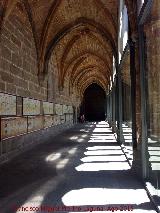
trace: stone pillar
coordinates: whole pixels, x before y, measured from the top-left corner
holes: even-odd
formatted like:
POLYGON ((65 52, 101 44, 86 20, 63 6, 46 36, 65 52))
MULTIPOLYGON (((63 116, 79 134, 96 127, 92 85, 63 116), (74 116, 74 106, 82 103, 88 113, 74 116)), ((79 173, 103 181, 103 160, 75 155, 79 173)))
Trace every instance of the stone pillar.
POLYGON ((141 96, 140 79, 140 67, 139 63, 140 65, 139 58, 139 48, 137 42, 135 45, 135 64, 136 80, 136 86, 135 84, 136 90, 136 121, 137 137, 137 144, 139 145, 141 141, 142 130, 141 123, 141 96))

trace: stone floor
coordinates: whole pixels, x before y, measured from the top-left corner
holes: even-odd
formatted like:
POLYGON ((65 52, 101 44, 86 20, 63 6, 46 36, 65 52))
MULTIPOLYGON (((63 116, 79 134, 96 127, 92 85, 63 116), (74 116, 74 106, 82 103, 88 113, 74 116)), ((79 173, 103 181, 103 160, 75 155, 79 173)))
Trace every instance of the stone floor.
POLYGON ((0 167, 0 213, 37 212, 35 213, 58 212, 100 212, 100 210, 104 212, 119 212, 122 210, 128 212, 132 210, 136 213, 155 212, 153 207, 145 191, 141 182, 136 179, 121 149, 118 145, 114 136, 107 123, 102 122, 98 123, 93 123, 79 124, 75 127, 67 131, 62 134, 50 139, 47 143, 38 145, 33 149, 22 154, 15 158, 10 162, 6 163, 0 167))

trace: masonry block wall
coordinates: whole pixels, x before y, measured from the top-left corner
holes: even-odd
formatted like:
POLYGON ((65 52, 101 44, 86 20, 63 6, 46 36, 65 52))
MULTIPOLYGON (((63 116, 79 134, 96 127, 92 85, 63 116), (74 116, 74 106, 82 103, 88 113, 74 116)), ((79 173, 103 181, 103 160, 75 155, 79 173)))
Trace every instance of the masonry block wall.
POLYGON ((58 72, 51 58, 49 65, 48 77, 40 84, 38 78, 38 68, 36 47, 29 20, 27 15, 22 5, 17 4, 7 20, 3 23, 0 38, 0 127, 1 131, 0 136, 0 161, 6 160, 6 157, 11 158, 12 154, 23 150, 33 144, 44 142, 46 138, 73 125, 73 106, 77 106, 76 99, 71 97, 68 92, 69 90, 67 81, 63 91, 59 91, 58 84, 58 72))
POLYGON ((19 96, 25 96, 45 100, 47 92, 46 86, 46 82, 44 82, 44 85, 40 87, 38 82, 38 78, 37 59, 35 44, 30 25, 27 15, 23 9, 24 8, 19 8, 15 7, 15 8, 9 17, 5 22, 2 27, 1 38, 1 43, 0 47, 1 51, 0 66, 1 71, 0 86, 1 91, 15 94, 19 96))
POLYGON ((55 53, 53 51, 53 53, 50 59, 49 64, 49 68, 48 72, 51 77, 48 83, 50 90, 48 96, 52 98, 53 96, 54 98, 54 102, 65 104, 73 103, 71 104, 77 107, 80 105, 80 101, 77 97, 76 92, 76 90, 72 90, 72 92, 70 89, 69 78, 70 80, 69 76, 67 76, 65 77, 64 88, 59 88, 60 70, 58 65, 57 62, 56 58, 57 58, 55 53), (51 79, 52 77, 52 81, 51 79))
POLYGON ((122 100, 123 114, 122 118, 124 123, 125 123, 129 126, 128 127, 132 128, 132 120, 131 103, 131 84, 130 67, 130 53, 129 46, 124 53, 121 63, 121 70, 122 88, 122 100))
POLYGON ((149 135, 152 139, 156 139, 160 137, 160 88, 159 84, 160 80, 160 70, 159 72, 160 64, 160 13, 160 1, 156 0, 153 3, 152 13, 149 20, 148 21, 145 26, 146 46, 146 51, 147 61, 146 68, 147 66, 146 74, 148 77, 148 100, 149 106, 148 104, 149 110, 149 135))

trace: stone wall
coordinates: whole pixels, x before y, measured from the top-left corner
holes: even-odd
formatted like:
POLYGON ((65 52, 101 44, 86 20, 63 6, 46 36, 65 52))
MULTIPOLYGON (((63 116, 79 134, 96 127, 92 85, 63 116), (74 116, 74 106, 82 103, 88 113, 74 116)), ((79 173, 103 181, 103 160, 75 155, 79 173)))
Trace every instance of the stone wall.
POLYGON ((153 6, 150 18, 146 24, 145 23, 145 28, 146 44, 145 42, 146 48, 146 53, 147 59, 146 66, 147 68, 146 73, 148 81, 148 100, 149 114, 148 116, 149 120, 148 125, 149 123, 148 129, 149 133, 149 137, 158 138, 160 137, 160 88, 159 84, 160 80, 160 74, 159 70, 160 64, 160 16, 160 3, 158 0, 154 0, 153 6))
POLYGON ((131 107, 132 103, 131 96, 131 84, 130 67, 130 51, 129 46, 123 54, 123 59, 122 59, 120 67, 121 71, 122 89, 122 119, 124 123, 126 122, 129 127, 131 127, 132 119, 132 114, 131 107))
POLYGON ((33 145, 46 141, 49 135, 54 135, 73 125, 73 106, 76 106, 76 99, 71 97, 69 93, 69 85, 67 80, 63 91, 59 91, 58 84, 58 72, 54 63, 52 63, 52 57, 49 64, 48 75, 43 82, 39 83, 38 72, 37 52, 36 48, 35 41, 29 20, 25 10, 22 4, 17 4, 16 6, 8 18, 3 22, 2 29, 0 36, 0 130, 1 128, 0 137, 0 161, 3 161, 20 152, 25 150, 33 145))
POLYGON ((57 57, 55 52, 54 51, 50 58, 49 65, 48 76, 50 76, 49 80, 48 85, 50 89, 48 95, 50 98, 51 100, 53 96, 54 98, 54 102, 56 103, 67 104, 71 104, 72 102, 72 105, 77 107, 80 105, 80 101, 77 97, 76 92, 77 94, 77 91, 73 89, 70 89, 69 80, 69 76, 66 76, 65 79, 64 84, 64 88, 60 88, 59 82, 60 78, 60 71, 61 73, 60 67, 58 64, 57 57))
POLYGON ((45 100, 47 95, 47 86, 45 81, 42 86, 40 86, 38 80, 37 57, 35 44, 34 39, 29 21, 27 15, 24 10, 20 12, 19 8, 15 7, 15 8, 7 20, 3 23, 0 41, 0 90, 4 92, 14 94, 19 96, 36 98, 38 99, 45 100))
POLYGON ((58 104, 54 104, 53 102, 49 102, 28 98, 23 98, 18 96, 5 94, 6 93, 0 93, 0 123, 1 131, 0 136, 1 140, 0 145, 0 161, 5 159, 6 161, 6 156, 12 156, 12 154, 19 151, 23 151, 23 148, 29 147, 31 145, 46 141, 48 137, 48 134, 54 135, 61 131, 62 131, 69 127, 73 125, 73 106, 58 104), (23 113, 19 116, 19 112, 23 113))

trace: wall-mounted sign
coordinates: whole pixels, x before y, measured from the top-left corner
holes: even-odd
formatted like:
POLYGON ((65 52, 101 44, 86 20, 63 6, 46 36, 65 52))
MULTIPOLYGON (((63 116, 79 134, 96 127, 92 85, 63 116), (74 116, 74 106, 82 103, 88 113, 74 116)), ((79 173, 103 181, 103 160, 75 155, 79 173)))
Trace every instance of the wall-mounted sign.
POLYGON ((45 102, 43 102, 43 108, 44 114, 45 114, 48 115, 46 114, 50 115, 54 113, 54 108, 53 103, 45 102))
POLYGON ((63 115, 63 105, 59 104, 55 104, 55 113, 58 115, 63 115))
POLYGON ((68 113, 73 113, 73 107, 72 106, 68 106, 68 113))
POLYGON ((37 130, 45 128, 44 127, 44 117, 42 116, 29 116, 28 119, 28 132, 31 132, 37 130))
POLYGON ((5 115, 3 116, 12 115, 16 115, 16 96, 8 95, 9 94, 0 93, 0 115, 5 115))
POLYGON ((39 115, 40 113, 40 101, 38 100, 36 100, 28 98, 23 98, 23 115, 39 115))
POLYGON ((69 113, 68 112, 68 106, 67 105, 63 105, 63 114, 69 113))
POLYGON ((2 118, 1 121, 1 138, 3 139, 19 135, 26 133, 27 133, 27 118, 25 117, 14 117, 10 118, 2 118))

